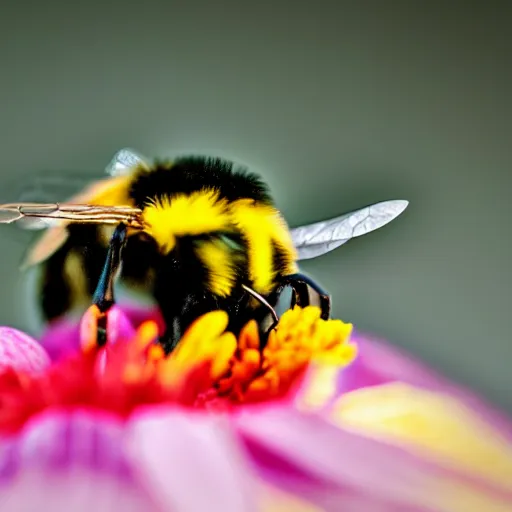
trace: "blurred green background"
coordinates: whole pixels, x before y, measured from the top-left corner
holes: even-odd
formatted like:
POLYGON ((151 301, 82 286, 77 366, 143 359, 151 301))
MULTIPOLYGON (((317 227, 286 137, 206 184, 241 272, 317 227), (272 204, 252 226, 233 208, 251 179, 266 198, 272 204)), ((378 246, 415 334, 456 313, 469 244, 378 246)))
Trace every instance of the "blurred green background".
MULTIPOLYGON (((0 120, 2 165, 0 175, 0 201, 13 202, 19 189, 43 171, 85 172, 98 177, 116 150, 129 145, 149 156, 165 156, 192 151, 230 157, 261 173, 269 182, 291 226, 319 220, 386 199, 405 198, 411 202, 406 213, 390 225, 303 266, 334 293, 335 314, 362 330, 385 338, 419 356, 438 369, 512 411, 512 337, 510 332, 512 272, 511 137, 510 2, 405 1, 259 2, 89 2, 77 4, 50 2, 5 4, 0 18, 2 106, 0 120)), ((0 231, 1 254, 0 323, 33 330, 33 324, 18 265, 32 235, 9 226, 0 231)))

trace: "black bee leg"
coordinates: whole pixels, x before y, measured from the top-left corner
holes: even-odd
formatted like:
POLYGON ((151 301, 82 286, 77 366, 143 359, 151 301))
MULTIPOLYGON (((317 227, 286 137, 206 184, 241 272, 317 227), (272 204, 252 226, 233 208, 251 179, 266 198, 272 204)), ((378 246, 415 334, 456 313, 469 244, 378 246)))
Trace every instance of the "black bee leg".
POLYGON ((298 305, 301 307, 312 306, 316 306, 320 308, 321 312, 321 318, 325 320, 330 319, 331 307, 331 296, 319 286, 316 282, 304 275, 298 273, 282 277, 277 288, 267 300, 249 287, 243 286, 244 290, 260 302, 263 307, 261 309, 265 314, 262 318, 258 318, 259 329, 260 333, 260 350, 264 349, 268 340, 269 335, 279 322, 279 318, 274 307, 270 304, 277 304, 282 293, 288 285, 293 291, 291 307, 298 305))
POLYGON ((98 309, 97 328, 97 344, 103 346, 107 341, 107 314, 109 309, 115 304, 114 291, 114 284, 120 267, 122 250, 126 241, 126 224, 119 224, 116 228, 111 238, 106 260, 93 297, 93 305, 98 309))
POLYGON ((332 304, 330 295, 325 291, 315 282, 311 279, 303 274, 298 273, 285 276, 281 281, 280 286, 290 286, 294 292, 292 296, 292 306, 297 305, 301 307, 312 306, 316 306, 320 308, 321 312, 321 318, 325 320, 330 318, 332 304))

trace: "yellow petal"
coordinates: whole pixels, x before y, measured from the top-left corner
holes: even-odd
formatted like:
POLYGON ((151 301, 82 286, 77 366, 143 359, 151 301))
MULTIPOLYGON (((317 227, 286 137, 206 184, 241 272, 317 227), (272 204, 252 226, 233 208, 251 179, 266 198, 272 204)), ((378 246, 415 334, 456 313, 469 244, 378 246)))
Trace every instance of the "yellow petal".
POLYGON ((249 348, 258 349, 260 345, 260 342, 257 322, 255 320, 251 320, 242 328, 239 336, 239 340, 238 345, 241 350, 245 350, 249 348))
POLYGON ((383 385, 365 388, 347 393, 337 401, 332 411, 332 420, 337 424, 370 436, 409 446, 420 451, 423 456, 430 457, 463 470, 471 471, 484 478, 512 489, 512 447, 502 435, 480 417, 452 396, 425 390, 401 383, 392 383, 383 385))
POLYGON ((227 332, 221 335, 217 341, 218 346, 214 348, 215 352, 212 354, 213 362, 211 373, 213 379, 217 379, 226 373, 229 367, 229 363, 235 352, 237 347, 237 340, 234 334, 230 332, 227 332))
POLYGON ((313 306, 308 306, 303 309, 302 310, 302 321, 306 324, 312 324, 317 320, 320 318, 321 312, 320 308, 313 306))
POLYGON ((138 327, 136 334, 136 342, 139 349, 144 349, 151 343, 157 339, 158 335, 158 326, 156 322, 152 321, 147 321, 142 324, 138 327))
POLYGON ((219 338, 227 327, 229 319, 227 313, 221 310, 217 310, 206 314, 202 316, 193 323, 185 333, 175 350, 170 355, 170 356, 159 365, 159 374, 163 385, 172 387, 178 384, 185 374, 195 366, 209 360, 213 361, 216 351, 218 347, 217 343, 219 338))
POLYGON ((303 389, 297 401, 297 406, 302 409, 316 410, 321 408, 327 404, 335 396, 337 388, 337 377, 339 373, 339 367, 336 365, 313 365, 308 371, 303 385, 303 389))
POLYGON ((201 348, 208 345, 212 340, 220 336, 225 330, 229 321, 228 314, 222 310, 218 310, 207 313, 194 322, 185 333, 175 350, 171 354, 170 358, 178 362, 184 362, 190 360, 196 361, 201 360, 202 356, 201 348))
POLYGON ((357 346, 353 344, 341 344, 334 347, 333 349, 313 355, 312 360, 320 364, 328 364, 335 365, 339 368, 346 366, 353 362, 357 355, 357 346))

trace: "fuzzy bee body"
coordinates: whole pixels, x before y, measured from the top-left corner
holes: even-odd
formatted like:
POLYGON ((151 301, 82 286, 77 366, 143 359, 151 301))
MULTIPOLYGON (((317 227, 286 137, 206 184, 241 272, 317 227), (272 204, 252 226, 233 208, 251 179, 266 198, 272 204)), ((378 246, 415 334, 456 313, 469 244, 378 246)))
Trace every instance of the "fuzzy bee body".
MULTIPOLYGON (((296 253, 286 223, 275 206, 266 185, 257 177, 220 159, 188 157, 169 163, 163 162, 148 166, 138 166, 122 177, 105 180, 101 193, 97 191, 87 200, 96 205, 112 205, 121 204, 141 209, 143 230, 128 230, 122 257, 121 281, 152 295, 160 308, 168 330, 161 341, 168 350, 172 349, 190 323, 203 313, 217 309, 226 310, 231 318, 229 329, 236 333, 251 317, 261 322, 269 311, 245 291, 243 284, 275 303, 280 278, 297 272, 296 253)), ((90 303, 101 275, 108 250, 112 227, 103 225, 69 224, 65 241, 42 264, 41 307, 46 320, 52 320, 81 305, 90 303)))
POLYGON ((130 149, 118 151, 107 170, 111 177, 94 182, 65 203, 55 202, 32 202, 26 197, 19 202, 0 205, 0 224, 17 223, 33 229, 48 228, 27 254, 24 267, 38 266, 40 271, 39 288, 36 293, 42 314, 48 322, 74 311, 82 312, 93 303, 98 313, 98 327, 95 340, 100 345, 106 342, 106 314, 114 302, 114 284, 118 281, 153 298, 159 307, 167 329, 160 341, 168 353, 173 349, 188 326, 201 315, 211 310, 222 309, 228 313, 230 322, 227 328, 236 334, 251 318, 257 321, 264 345, 266 335, 279 319, 276 309, 286 287, 292 290, 289 305, 318 305, 323 319, 330 317, 331 297, 309 278, 298 272, 297 261, 317 257, 333 250, 352 239, 384 226, 403 212, 409 204, 403 200, 383 201, 343 215, 290 230, 275 204, 266 184, 257 176, 223 159, 191 156, 150 164, 130 149))

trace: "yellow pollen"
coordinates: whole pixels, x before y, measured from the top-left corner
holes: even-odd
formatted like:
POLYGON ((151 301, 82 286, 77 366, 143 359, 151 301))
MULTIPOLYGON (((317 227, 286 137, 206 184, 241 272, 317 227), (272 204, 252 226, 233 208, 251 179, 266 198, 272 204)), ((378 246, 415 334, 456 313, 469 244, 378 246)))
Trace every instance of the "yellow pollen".
POLYGON ((236 350, 236 338, 230 333, 224 333, 229 321, 226 311, 219 310, 205 314, 193 323, 185 333, 177 347, 159 367, 162 380, 168 385, 178 385, 183 376, 193 369, 206 362, 212 363, 212 374, 217 375, 225 368, 226 362, 236 350))
POLYGON ((158 325, 153 321, 147 321, 138 327, 136 337, 138 346, 142 349, 146 348, 149 344, 156 340, 158 336, 158 325))
POLYGON ((194 379, 192 386, 200 393, 235 404, 275 399, 285 396, 305 375, 309 368, 329 368, 330 379, 324 379, 311 386, 311 393, 302 393, 306 402, 320 404, 326 397, 336 371, 350 364, 356 356, 356 346, 349 342, 352 326, 339 320, 324 320, 320 318, 320 311, 317 307, 295 308, 284 313, 276 328, 270 332, 265 349, 261 351, 258 324, 253 319, 242 328, 238 337, 226 330, 229 323, 228 314, 222 310, 209 312, 197 319, 186 331, 175 350, 166 358, 160 345, 151 345, 157 332, 154 322, 147 322, 139 328, 136 337, 136 352, 146 351, 145 364, 137 370, 130 359, 125 367, 124 380, 128 382, 144 380, 152 377, 157 378, 162 386, 174 392, 186 389, 188 376, 194 379))

